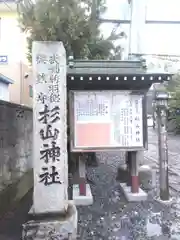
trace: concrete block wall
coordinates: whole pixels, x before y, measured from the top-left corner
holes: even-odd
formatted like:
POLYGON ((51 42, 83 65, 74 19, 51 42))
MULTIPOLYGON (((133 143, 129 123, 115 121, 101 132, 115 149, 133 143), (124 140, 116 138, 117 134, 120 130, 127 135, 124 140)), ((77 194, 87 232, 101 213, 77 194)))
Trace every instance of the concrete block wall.
POLYGON ((0 191, 7 187, 7 186, 16 182, 27 172, 32 169, 32 130, 33 126, 32 117, 32 109, 19 105, 7 102, 0 101, 0 191))

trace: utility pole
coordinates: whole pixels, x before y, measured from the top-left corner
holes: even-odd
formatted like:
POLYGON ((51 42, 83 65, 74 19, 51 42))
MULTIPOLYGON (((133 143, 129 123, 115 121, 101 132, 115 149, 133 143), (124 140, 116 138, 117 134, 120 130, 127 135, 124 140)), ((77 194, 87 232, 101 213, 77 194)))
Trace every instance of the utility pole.
POLYGON ((132 58, 131 57, 132 50, 132 46, 130 45, 132 45, 131 40, 132 42, 132 23, 133 9, 133 0, 128 0, 129 5, 130 3, 130 8, 131 12, 130 13, 130 20, 131 18, 129 29, 129 36, 128 51, 128 59, 132 58))
POLYGON ((143 42, 144 36, 145 25, 146 17, 146 10, 147 0, 131 0, 127 2, 131 5, 130 6, 131 11, 130 16, 131 22, 130 20, 129 39, 129 47, 128 52, 129 50, 129 57, 127 58, 131 59, 134 54, 137 58, 137 54, 142 56, 144 41, 143 42))
MULTIPOLYGON (((158 103, 156 109, 157 113, 158 133, 158 137, 159 157, 159 163, 160 191, 160 200, 164 201, 168 201, 170 196, 169 195, 169 188, 168 169, 168 153, 167 134, 167 104, 164 104, 162 99, 156 99, 158 103), (161 100, 161 104, 160 102, 161 100)), ((166 101, 168 100, 163 100, 166 101)))

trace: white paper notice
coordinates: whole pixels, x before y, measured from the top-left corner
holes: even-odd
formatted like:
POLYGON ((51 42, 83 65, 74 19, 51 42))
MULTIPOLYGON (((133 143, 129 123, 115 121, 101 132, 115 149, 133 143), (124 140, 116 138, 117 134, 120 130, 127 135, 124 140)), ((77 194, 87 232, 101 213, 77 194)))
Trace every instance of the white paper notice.
POLYGON ((143 128, 142 105, 142 95, 132 95, 131 92, 125 91, 95 91, 93 92, 74 92, 74 98, 75 140, 75 147, 88 147, 86 148, 99 147, 143 147, 143 128))
POLYGON ((76 113, 75 115, 76 121, 83 123, 92 122, 98 122, 109 121, 110 119, 110 104, 109 100, 106 95, 101 94, 99 95, 94 94, 94 92, 87 92, 89 93, 83 92, 85 93, 81 92, 79 93, 75 92, 75 105, 76 113))
POLYGON ((113 137, 112 135, 112 141, 113 141, 115 145, 119 145, 125 147, 139 147, 143 146, 143 133, 142 112, 142 96, 128 94, 123 96, 119 94, 114 96, 113 95, 112 114, 112 127, 114 135, 113 137))

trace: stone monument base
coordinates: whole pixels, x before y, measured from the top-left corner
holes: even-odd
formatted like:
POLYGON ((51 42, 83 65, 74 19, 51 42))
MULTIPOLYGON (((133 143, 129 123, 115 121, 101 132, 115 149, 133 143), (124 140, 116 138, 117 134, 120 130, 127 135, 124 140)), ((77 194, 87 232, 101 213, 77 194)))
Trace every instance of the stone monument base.
POLYGON ((31 211, 29 213, 31 216, 29 221, 24 224, 23 225, 22 240, 50 240, 54 239, 59 240, 75 240, 77 235, 77 210, 75 206, 71 200, 68 207, 67 213, 62 216, 63 215, 57 214, 53 216, 47 214, 43 216, 34 215, 31 211))

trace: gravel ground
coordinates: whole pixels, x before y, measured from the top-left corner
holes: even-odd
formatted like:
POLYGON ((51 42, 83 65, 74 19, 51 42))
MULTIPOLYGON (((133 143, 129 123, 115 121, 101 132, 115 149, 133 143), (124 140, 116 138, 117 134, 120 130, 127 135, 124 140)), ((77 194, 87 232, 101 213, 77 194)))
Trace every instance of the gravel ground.
POLYGON ((94 203, 92 206, 84 207, 78 207, 79 220, 78 239, 85 240, 109 240, 113 239, 116 240, 156 240, 160 239, 164 240, 169 239, 176 240, 180 240, 180 216, 174 206, 164 207, 153 199, 155 191, 149 192, 148 201, 143 203, 127 203, 123 195, 118 182, 116 180, 117 167, 123 162, 119 160, 123 156, 112 152, 110 153, 102 153, 97 155, 99 159, 99 166, 96 168, 88 168, 88 176, 93 183, 91 187, 94 198, 94 203))

